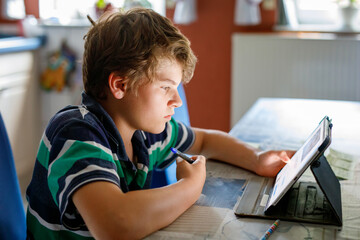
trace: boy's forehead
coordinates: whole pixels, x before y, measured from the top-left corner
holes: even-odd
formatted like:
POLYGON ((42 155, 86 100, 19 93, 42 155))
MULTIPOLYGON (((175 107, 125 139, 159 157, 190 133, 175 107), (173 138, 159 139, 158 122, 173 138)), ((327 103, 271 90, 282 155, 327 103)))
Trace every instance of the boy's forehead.
POLYGON ((160 71, 166 68, 171 67, 177 66, 181 68, 181 65, 176 59, 163 57, 162 59, 161 57, 158 61, 157 67, 157 71, 160 71))
POLYGON ((163 81, 167 81, 167 82, 175 84, 175 85, 180 83, 182 79, 183 69, 181 65, 175 60, 162 60, 164 61, 160 61, 156 70, 156 73, 158 80, 163 81))

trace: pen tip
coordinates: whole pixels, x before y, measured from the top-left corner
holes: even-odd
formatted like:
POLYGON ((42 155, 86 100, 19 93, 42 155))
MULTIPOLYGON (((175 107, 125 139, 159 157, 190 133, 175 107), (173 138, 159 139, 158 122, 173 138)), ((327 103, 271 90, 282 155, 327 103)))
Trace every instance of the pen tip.
POLYGON ((174 153, 177 153, 176 149, 171 147, 171 151, 174 153))

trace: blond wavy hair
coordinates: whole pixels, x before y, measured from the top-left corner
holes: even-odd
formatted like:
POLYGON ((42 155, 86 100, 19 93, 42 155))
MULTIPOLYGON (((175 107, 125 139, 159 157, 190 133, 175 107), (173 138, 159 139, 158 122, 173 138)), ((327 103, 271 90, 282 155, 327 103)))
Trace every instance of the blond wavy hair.
POLYGON ((143 79, 150 81, 154 79, 158 65, 161 59, 166 58, 177 61, 182 67, 183 71, 182 82, 186 83, 190 81, 193 75, 197 59, 190 47, 190 41, 173 25, 171 21, 152 10, 143 8, 136 8, 125 12, 119 11, 109 14, 101 18, 95 23, 84 37, 85 41, 83 60, 83 81, 85 90, 87 94, 99 100, 106 99, 106 93, 105 88, 108 87, 108 77, 113 71, 120 76, 129 79, 129 89, 136 90, 140 84, 144 83, 143 79))

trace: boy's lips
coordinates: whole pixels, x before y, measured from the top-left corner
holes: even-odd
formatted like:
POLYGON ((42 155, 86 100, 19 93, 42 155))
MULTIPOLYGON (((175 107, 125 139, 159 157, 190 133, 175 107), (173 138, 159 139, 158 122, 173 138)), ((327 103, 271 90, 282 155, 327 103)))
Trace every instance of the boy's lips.
POLYGON ((168 115, 163 118, 169 118, 169 119, 174 115, 172 114, 170 115, 168 115))

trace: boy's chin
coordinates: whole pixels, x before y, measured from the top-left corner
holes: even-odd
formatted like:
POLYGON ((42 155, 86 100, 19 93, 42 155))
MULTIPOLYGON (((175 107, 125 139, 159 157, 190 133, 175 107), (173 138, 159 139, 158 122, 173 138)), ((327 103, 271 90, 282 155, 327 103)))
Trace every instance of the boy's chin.
POLYGON ((166 124, 164 124, 164 125, 160 127, 161 126, 157 127, 149 128, 150 129, 146 131, 146 130, 144 131, 154 134, 158 134, 162 133, 165 129, 166 124))

